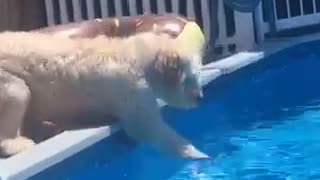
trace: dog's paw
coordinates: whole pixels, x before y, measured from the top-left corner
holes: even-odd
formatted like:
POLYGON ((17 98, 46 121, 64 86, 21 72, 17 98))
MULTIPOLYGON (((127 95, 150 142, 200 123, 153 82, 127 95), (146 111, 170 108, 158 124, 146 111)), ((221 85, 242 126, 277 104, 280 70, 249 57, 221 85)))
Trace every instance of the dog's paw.
POLYGON ((34 146, 35 144, 33 140, 23 137, 18 137, 14 139, 5 139, 0 142, 0 156, 3 157, 9 157, 11 156, 19 153, 34 146))

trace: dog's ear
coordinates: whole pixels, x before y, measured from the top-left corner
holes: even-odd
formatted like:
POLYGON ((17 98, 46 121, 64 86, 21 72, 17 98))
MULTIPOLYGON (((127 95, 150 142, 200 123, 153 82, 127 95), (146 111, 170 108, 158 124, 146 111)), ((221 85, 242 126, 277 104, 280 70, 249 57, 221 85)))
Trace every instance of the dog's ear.
POLYGON ((180 58, 178 54, 173 52, 169 52, 159 51, 161 52, 157 53, 155 61, 155 68, 159 75, 162 82, 167 85, 170 86, 176 86, 181 80, 181 79, 183 72, 182 67, 182 63, 180 58))

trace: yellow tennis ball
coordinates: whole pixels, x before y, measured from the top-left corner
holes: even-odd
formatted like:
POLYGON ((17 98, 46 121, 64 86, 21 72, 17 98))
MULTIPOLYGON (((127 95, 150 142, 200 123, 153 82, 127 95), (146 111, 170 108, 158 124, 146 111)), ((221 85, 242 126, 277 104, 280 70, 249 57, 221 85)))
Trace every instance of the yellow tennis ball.
POLYGON ((183 31, 181 32, 177 38, 179 48, 180 46, 181 48, 179 49, 185 53, 197 53, 202 50, 206 42, 206 39, 204 34, 198 24, 194 22, 188 22, 184 27, 183 31))

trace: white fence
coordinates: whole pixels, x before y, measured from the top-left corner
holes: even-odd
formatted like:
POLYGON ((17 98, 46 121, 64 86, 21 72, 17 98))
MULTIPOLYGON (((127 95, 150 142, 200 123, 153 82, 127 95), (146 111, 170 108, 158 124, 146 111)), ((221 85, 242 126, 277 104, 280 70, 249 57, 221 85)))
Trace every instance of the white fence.
POLYGON ((217 46, 223 47, 222 55, 226 55, 231 53, 234 51, 232 47, 235 47, 235 51, 239 51, 244 50, 251 49, 255 43, 254 34, 254 23, 253 18, 251 13, 243 13, 238 11, 234 11, 226 7, 222 1, 219 1, 218 6, 218 21, 219 27, 218 25, 219 31, 217 41, 217 46), (234 31, 233 33, 228 33, 230 29, 234 31), (234 27, 227 27, 232 26, 234 27))
MULTIPOLYGON (((54 0, 45 0, 47 16, 48 25, 53 25, 58 24, 55 19, 55 12, 58 7, 60 21, 62 24, 74 21, 76 22, 81 21, 87 19, 92 19, 97 18, 95 15, 97 10, 94 6, 95 0, 85 0, 85 4, 82 4, 83 0, 59 0, 57 7, 54 6, 54 0), (67 5, 71 1, 73 11, 72 18, 68 15, 68 10, 67 5), (87 17, 83 19, 84 15, 84 11, 82 6, 86 6, 85 9, 87 13, 87 17)), ((207 35, 210 36, 210 21, 208 0, 201 0, 201 13, 202 19, 204 26, 204 30, 207 35)), ((110 12, 108 7, 108 0, 99 0, 99 3, 101 14, 99 17, 107 17, 112 16, 110 12)), ((125 15, 122 3, 125 1, 119 0, 114 0, 113 7, 115 11, 115 16, 121 16, 125 15)), ((127 0, 129 11, 132 16, 139 14, 137 6, 137 0, 127 0)), ((188 17, 195 18, 194 0, 186 0, 187 14, 188 17)), ((156 1, 158 9, 158 13, 164 13, 167 11, 166 4, 165 0, 151 0, 156 1)), ((143 13, 152 13, 150 0, 141 0, 143 8, 143 13)), ((179 3, 182 1, 176 0, 170 0, 172 11, 170 12, 179 13, 179 3)))
POLYGON ((320 24, 320 0, 263 0, 263 2, 257 9, 256 13, 259 18, 257 20, 257 26, 260 30, 260 34, 261 36, 266 33, 270 32, 270 25, 269 27, 270 22, 273 22, 276 31, 282 31, 312 25, 320 24), (271 17, 268 13, 272 13, 271 17), (266 4, 271 3, 272 4, 266 4))
MULTIPOLYGON (((257 8, 254 14, 256 18, 253 18, 252 13, 244 13, 232 10, 224 5, 223 0, 218 0, 218 20, 219 28, 217 41, 217 46, 220 51, 218 54, 225 55, 232 53, 234 51, 238 51, 250 49, 255 45, 255 34, 259 43, 263 42, 265 34, 270 32, 270 22, 273 21, 274 27, 277 31, 295 28, 320 23, 320 0, 263 0, 257 8), (271 12, 274 18, 266 17, 271 12), (272 2, 273 6, 267 6, 266 3, 272 2)), ((214 21, 210 14, 211 8, 209 1, 217 1, 215 0, 45 0, 48 25, 62 24, 70 22, 76 22, 88 19, 92 19, 102 17, 136 15, 144 13, 155 13, 162 14, 166 12, 171 12, 184 15, 196 19, 201 25, 208 39, 210 39, 212 29, 214 21), (156 5, 156 10, 152 7, 156 5), (184 6, 180 5, 184 2, 184 6)))
MULTIPOLYGON (((161 14, 167 12, 171 12, 181 14, 181 3, 185 3, 184 10, 185 14, 184 15, 196 19, 201 22, 205 35, 209 40, 211 35, 212 19, 210 15, 210 9, 209 0, 156 0, 113 0, 112 4, 107 0, 98 0, 98 9, 96 6, 97 0, 61 0, 54 2, 54 0, 46 0, 47 21, 49 26, 57 24, 62 24, 75 21, 76 22, 88 19, 93 19, 99 17, 120 16, 127 15, 124 10, 128 11, 131 16, 144 13, 153 13, 151 3, 156 1, 157 11, 156 13, 161 14), (142 7, 142 11, 139 12, 138 3, 141 3, 142 7), (127 9, 123 9, 123 2, 127 3, 127 9), (201 7, 195 5, 195 3, 199 3, 201 7), (109 12, 112 8, 114 12, 109 12), (171 6, 171 10, 167 7, 171 6), (71 8, 73 12, 69 12, 71 8), (107 7, 111 5, 114 7, 107 7), (68 7, 72 5, 72 8, 68 7)), ((254 42, 253 21, 251 13, 234 12, 232 15, 234 19, 234 27, 235 31, 231 35, 227 33, 227 26, 225 8, 221 0, 219 0, 219 10, 218 16, 219 22, 219 34, 217 42, 218 46, 222 47, 220 53, 224 55, 228 54, 231 52, 250 48, 253 46, 254 42)))
POLYGON ((288 0, 281 2, 279 1, 281 0, 274 0, 274 11, 276 19, 276 26, 279 30, 295 28, 297 27, 316 24, 320 23, 320 1, 318 0, 295 0, 297 1, 288 0))

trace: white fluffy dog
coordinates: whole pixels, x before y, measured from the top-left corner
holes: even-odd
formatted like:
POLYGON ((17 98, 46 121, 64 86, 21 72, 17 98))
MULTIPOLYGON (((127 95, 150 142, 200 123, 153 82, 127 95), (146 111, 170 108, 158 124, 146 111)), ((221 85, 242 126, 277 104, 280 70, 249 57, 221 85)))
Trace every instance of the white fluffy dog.
POLYGON ((90 112, 115 117, 119 120, 126 133, 131 137, 136 140, 148 143, 162 152, 189 158, 208 158, 208 156, 199 151, 188 141, 179 135, 175 131, 162 121, 159 109, 156 102, 156 97, 160 97, 170 104, 177 107, 188 108, 196 106, 202 93, 198 78, 201 64, 199 52, 201 48, 192 47, 186 48, 179 46, 184 40, 173 40, 167 37, 150 33, 143 33, 123 39, 99 37, 92 39, 72 39, 33 32, 5 32, 0 34, 0 150, 2 155, 11 156, 33 146, 34 141, 24 136, 23 124, 33 124, 47 122, 51 122, 62 127, 74 126, 80 113, 90 112))

